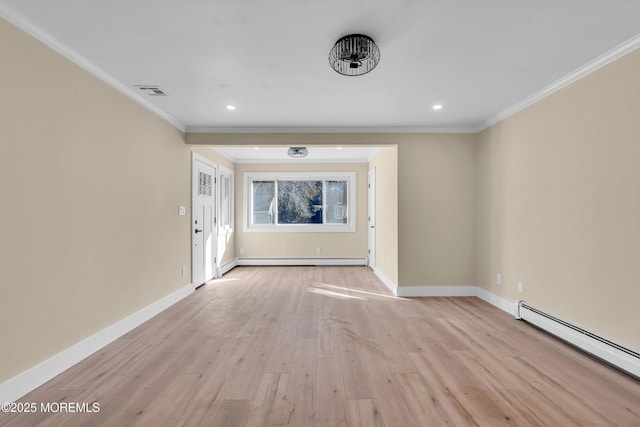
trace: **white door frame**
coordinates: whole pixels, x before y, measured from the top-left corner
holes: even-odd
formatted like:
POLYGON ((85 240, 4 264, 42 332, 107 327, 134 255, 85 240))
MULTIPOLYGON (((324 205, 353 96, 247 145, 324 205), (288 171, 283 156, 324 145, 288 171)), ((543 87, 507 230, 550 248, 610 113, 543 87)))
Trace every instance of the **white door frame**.
MULTIPOLYGON (((191 270, 192 285, 199 286, 207 281, 217 277, 217 228, 216 224, 217 210, 216 202, 217 188, 217 173, 218 165, 204 157, 192 151, 191 170, 191 228, 191 270), (199 170, 204 167, 213 169, 211 176, 212 180, 211 187, 212 193, 210 203, 212 208, 207 223, 195 224, 199 216, 199 212, 203 207, 201 199, 199 199, 199 170), (199 260, 200 256, 205 256, 204 269, 202 266, 202 261, 199 260), (196 239, 204 237, 201 242, 196 239), (202 247, 197 246, 201 243, 202 247)), ((204 221, 204 217, 199 220, 204 221)))
POLYGON ((368 172, 368 221, 367 225, 368 229, 368 266, 373 269, 376 267, 376 207, 375 199, 376 191, 376 170, 375 167, 368 172))

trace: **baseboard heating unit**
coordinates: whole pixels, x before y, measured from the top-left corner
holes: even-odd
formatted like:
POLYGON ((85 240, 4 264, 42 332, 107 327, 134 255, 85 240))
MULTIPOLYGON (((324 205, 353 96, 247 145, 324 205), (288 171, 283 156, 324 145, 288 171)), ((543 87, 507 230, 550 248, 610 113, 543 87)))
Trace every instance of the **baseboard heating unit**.
POLYGON ((517 301, 516 318, 526 321, 556 336, 561 339, 574 345, 588 353, 630 374, 636 378, 640 378, 640 353, 614 342, 582 328, 529 305, 523 301, 517 301))

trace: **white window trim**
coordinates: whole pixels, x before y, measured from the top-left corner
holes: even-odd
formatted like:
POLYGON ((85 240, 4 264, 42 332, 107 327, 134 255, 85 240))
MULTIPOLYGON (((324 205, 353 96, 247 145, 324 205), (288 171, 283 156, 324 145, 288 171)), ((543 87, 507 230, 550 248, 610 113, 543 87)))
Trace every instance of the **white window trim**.
POLYGON ((234 229, 235 203, 234 205, 234 173, 235 172, 219 164, 218 169, 217 183, 218 181, 217 202, 217 206, 219 207, 218 220, 218 235, 227 235, 233 233, 234 229), (222 219, 222 211, 223 207, 221 198, 222 194, 222 176, 227 176, 229 179, 229 224, 222 224, 221 217, 222 219))
POLYGON ((356 172, 245 172, 243 175, 244 186, 243 187, 243 232, 356 232, 356 172), (251 225, 251 214, 252 210, 251 201, 251 182, 255 180, 261 181, 276 180, 316 180, 320 181, 333 180, 346 180, 348 190, 348 224, 267 224, 251 225))

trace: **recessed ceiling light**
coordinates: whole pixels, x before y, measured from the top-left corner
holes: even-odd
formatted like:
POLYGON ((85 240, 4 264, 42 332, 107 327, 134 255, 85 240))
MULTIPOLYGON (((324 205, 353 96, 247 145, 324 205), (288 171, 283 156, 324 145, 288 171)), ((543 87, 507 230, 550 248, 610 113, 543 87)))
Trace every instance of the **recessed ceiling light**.
POLYGON ((229 110, 236 110, 236 106, 234 105, 226 105, 226 109, 229 110))
POLYGON ((260 150, 260 147, 253 147, 254 150, 260 150))
POLYGON ((344 148, 340 146, 339 146, 335 148, 338 150, 342 150, 344 148))
POLYGON ((441 110, 443 107, 444 106, 440 104, 436 104, 432 106, 433 110, 441 110))

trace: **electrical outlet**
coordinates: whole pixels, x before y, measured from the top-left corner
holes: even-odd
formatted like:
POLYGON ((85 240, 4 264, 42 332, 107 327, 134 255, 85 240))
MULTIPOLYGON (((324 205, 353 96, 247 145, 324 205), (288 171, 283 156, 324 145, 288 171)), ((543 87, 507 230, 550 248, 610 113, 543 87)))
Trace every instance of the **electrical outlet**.
POLYGON ((518 280, 517 287, 518 292, 523 293, 524 291, 524 282, 518 280))
POLYGON ((501 273, 497 273, 496 278, 496 284, 501 285, 502 283, 502 277, 501 273))
POLYGON ((317 248, 316 249, 316 254, 321 254, 321 248, 319 247, 317 248))
POLYGON ((239 250, 239 254, 242 255, 244 254, 244 248, 240 248, 239 250))
POLYGON ((182 277, 186 277, 186 275, 187 271, 186 266, 182 266, 181 271, 181 275, 182 277))

